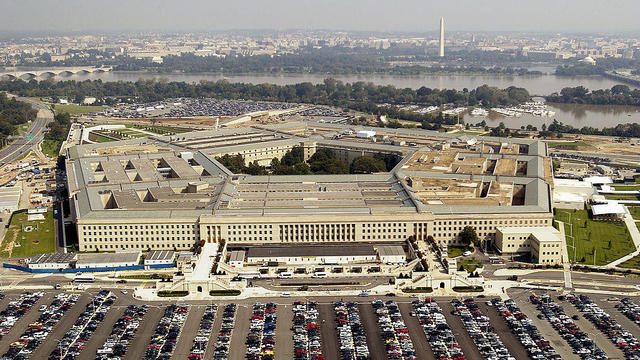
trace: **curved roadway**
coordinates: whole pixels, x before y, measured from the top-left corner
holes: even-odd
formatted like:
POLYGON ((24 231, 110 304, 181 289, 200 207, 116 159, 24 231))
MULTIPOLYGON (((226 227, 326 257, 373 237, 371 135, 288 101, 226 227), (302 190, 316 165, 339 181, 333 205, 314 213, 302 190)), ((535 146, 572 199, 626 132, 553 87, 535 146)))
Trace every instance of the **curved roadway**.
POLYGON ((23 101, 31 104, 34 108, 38 110, 38 114, 36 119, 23 137, 15 140, 5 147, 0 150, 0 164, 8 163, 15 160, 43 140, 44 136, 44 131, 48 123, 53 120, 54 114, 48 106, 38 101, 27 98, 16 97, 17 100, 23 101), (31 138, 27 140, 26 136, 31 136, 31 138))

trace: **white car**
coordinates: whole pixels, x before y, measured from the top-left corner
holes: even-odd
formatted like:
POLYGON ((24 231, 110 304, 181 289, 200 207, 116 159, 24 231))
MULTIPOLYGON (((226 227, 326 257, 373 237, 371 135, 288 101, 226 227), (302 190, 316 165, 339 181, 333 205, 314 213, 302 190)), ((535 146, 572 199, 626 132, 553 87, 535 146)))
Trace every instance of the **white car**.
POLYGON ((472 255, 472 252, 470 251, 465 251, 463 254, 463 256, 468 256, 472 255))
POLYGON ((121 293, 125 295, 128 294, 128 291, 124 289, 123 290, 122 288, 121 293))

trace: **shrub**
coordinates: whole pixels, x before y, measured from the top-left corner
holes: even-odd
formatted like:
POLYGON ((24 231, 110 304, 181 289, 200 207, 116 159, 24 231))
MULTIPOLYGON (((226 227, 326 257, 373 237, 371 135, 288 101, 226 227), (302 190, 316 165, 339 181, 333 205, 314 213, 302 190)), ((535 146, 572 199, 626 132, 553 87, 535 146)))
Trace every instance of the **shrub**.
POLYGON ((188 295, 190 293, 187 291, 166 291, 162 290, 164 291, 159 291, 158 294, 159 297, 183 297, 188 295))
POLYGON ((434 290, 430 287, 419 287, 415 288, 406 288, 402 289, 402 292, 405 293, 430 293, 434 290))
POLYGON ((456 292, 480 292, 484 291, 483 287, 481 286, 456 286, 458 287, 453 287, 453 290, 456 292))
POLYGON ((236 296, 240 295, 241 291, 239 290, 231 289, 227 289, 229 290, 212 290, 208 293, 212 296, 236 296))

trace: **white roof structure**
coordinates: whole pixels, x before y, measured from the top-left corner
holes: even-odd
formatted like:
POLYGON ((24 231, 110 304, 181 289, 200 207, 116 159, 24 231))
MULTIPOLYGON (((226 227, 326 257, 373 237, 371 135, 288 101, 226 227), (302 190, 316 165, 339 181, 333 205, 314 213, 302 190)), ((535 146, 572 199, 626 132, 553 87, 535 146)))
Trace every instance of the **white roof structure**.
POLYGON ((18 209, 19 201, 22 192, 21 188, 17 187, 2 187, 0 190, 0 210, 7 210, 14 211, 18 209))
POLYGON ((608 202, 607 204, 603 204, 593 205, 591 209, 594 216, 605 215, 609 215, 626 214, 627 211, 625 206, 620 204, 616 202, 608 202))
POLYGON ((554 188, 564 187, 571 188, 590 188, 594 185, 590 182, 573 179, 557 178, 553 178, 554 188))
POLYGON ((522 227, 499 227, 498 229, 501 233, 506 234, 530 234, 534 236, 539 242, 550 241, 561 241, 561 234, 559 230, 551 226, 540 227, 528 226, 522 227))
POLYGON ((606 176, 594 176, 590 177, 587 177, 583 179, 584 182, 588 182, 592 184, 592 185, 607 184, 612 184, 613 182, 611 178, 606 176))
POLYGON ((568 192, 564 192, 554 191, 553 194, 553 201, 556 202, 562 202, 566 203, 573 202, 579 202, 584 203, 586 199, 585 200, 585 196, 578 194, 568 192))

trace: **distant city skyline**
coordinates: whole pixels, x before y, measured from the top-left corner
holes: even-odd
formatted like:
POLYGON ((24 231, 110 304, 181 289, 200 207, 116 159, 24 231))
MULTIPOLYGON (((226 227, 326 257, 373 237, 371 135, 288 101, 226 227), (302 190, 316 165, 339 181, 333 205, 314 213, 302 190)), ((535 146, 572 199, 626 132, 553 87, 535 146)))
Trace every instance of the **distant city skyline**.
POLYGON ((323 30, 398 32, 437 32, 440 18, 445 17, 447 24, 447 32, 465 31, 570 32, 589 32, 606 33, 639 32, 640 28, 635 18, 640 11, 640 2, 629 0, 602 1, 594 0, 541 0, 534 3, 505 0, 480 1, 460 0, 454 2, 407 0, 396 2, 353 0, 346 2, 335 0, 318 1, 302 0, 285 0, 266 2, 257 0, 229 1, 190 0, 183 2, 160 0, 114 0, 107 2, 80 0, 5 0, 0 3, 0 31, 13 33, 34 32, 166 31, 267 30, 323 30))

